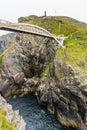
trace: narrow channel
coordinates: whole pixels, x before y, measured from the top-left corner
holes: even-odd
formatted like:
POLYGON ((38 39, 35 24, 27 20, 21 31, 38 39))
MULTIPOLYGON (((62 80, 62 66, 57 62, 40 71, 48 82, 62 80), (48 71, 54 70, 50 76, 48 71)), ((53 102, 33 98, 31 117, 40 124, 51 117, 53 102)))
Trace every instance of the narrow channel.
POLYGON ((64 126, 63 126, 57 121, 55 117, 48 112, 44 107, 38 104, 36 97, 34 94, 29 94, 22 97, 20 96, 16 96, 18 97, 14 99, 15 98, 9 97, 7 100, 13 107, 14 110, 19 110, 20 115, 21 115, 27 124, 26 129, 27 130, 77 130, 73 128, 68 128, 64 126))

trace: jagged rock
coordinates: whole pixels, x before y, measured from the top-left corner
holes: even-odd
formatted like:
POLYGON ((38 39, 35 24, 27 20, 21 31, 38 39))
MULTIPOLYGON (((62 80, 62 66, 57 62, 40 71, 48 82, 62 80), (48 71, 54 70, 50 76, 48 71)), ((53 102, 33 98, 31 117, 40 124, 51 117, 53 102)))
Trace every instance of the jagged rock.
POLYGON ((5 34, 7 35, 0 36, 0 54, 2 54, 4 50, 6 50, 10 45, 12 40, 14 39, 15 35, 14 33, 9 33, 11 34, 5 34))
POLYGON ((35 87, 36 86, 38 82, 38 78, 32 77, 34 78, 31 78, 27 79, 24 85, 24 86, 31 87, 35 87))
POLYGON ((81 75, 80 71, 77 72, 72 66, 64 62, 59 55, 56 55, 56 48, 54 44, 51 40, 47 38, 35 37, 30 37, 26 35, 18 35, 16 38, 16 42, 13 50, 10 51, 4 60, 2 66, 0 77, 0 91, 4 96, 12 93, 17 89, 21 89, 27 91, 31 91, 31 88, 35 87, 35 91, 32 91, 36 93, 38 101, 43 104, 46 105, 49 111, 54 114, 57 115, 58 120, 63 124, 69 126, 73 126, 79 128, 79 130, 82 130, 82 126, 84 130, 86 130, 87 128, 86 123, 87 125, 87 77, 82 73, 81 75), (83 81, 82 83, 82 79, 86 79, 83 81))

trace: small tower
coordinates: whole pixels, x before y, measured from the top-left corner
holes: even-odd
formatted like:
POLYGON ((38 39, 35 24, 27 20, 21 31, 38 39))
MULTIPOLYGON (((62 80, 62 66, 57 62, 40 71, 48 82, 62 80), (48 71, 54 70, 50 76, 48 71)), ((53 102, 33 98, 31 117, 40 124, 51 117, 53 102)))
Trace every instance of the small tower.
POLYGON ((44 13, 45 18, 47 15, 45 10, 44 13))

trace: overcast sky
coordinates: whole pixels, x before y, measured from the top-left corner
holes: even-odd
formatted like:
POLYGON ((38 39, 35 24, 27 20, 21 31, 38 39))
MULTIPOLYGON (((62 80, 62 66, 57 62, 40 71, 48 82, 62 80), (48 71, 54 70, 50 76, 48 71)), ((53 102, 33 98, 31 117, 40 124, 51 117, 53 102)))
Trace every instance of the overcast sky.
POLYGON ((9 20, 7 21, 17 22, 18 17, 22 16, 37 15, 44 15, 44 11, 48 12, 47 13, 47 15, 67 16, 72 17, 81 21, 87 22, 87 0, 0 0, 0 19, 9 20))

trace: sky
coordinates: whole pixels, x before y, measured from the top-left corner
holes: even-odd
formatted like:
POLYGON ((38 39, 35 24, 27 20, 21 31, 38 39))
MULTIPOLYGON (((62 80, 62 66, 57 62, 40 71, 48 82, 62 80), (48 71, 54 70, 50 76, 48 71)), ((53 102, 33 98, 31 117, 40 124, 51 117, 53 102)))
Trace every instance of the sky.
POLYGON ((87 0, 0 0, 0 19, 1 19, 7 20, 13 22, 17 22, 17 19, 22 16, 36 15, 40 16, 44 15, 44 11, 46 11, 48 16, 51 15, 56 16, 54 15, 59 16, 67 16, 72 17, 78 20, 85 22, 87 22, 87 14, 86 16, 87 10, 87 0))

